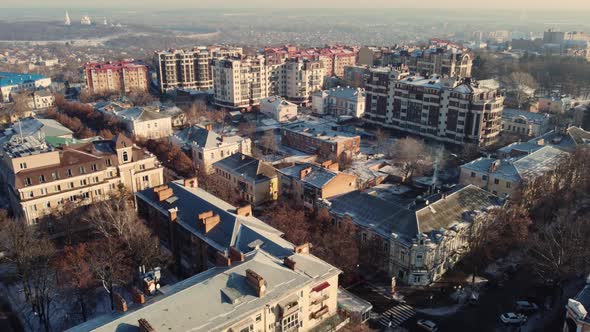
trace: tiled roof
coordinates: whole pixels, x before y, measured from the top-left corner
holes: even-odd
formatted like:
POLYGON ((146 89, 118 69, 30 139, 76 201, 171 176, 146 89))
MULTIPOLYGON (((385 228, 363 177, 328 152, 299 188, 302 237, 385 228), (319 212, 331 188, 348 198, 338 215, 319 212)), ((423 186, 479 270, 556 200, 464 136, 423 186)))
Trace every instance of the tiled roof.
POLYGON ((307 163, 303 163, 292 166, 280 169, 279 172, 288 176, 299 179, 301 170, 310 167, 311 170, 301 181, 314 187, 320 189, 327 185, 331 181, 339 174, 335 172, 314 164, 307 163))

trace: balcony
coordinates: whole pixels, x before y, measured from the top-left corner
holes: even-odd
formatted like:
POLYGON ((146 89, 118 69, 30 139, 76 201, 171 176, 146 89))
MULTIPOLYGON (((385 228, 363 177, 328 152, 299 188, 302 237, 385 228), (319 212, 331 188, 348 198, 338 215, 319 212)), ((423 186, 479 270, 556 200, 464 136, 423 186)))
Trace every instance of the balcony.
POLYGON ((329 310, 328 306, 323 306, 318 310, 312 313, 311 316, 312 319, 320 319, 324 316, 329 312, 329 310))
POLYGON ((323 294, 323 295, 313 298, 311 302, 311 305, 316 305, 320 304, 325 301, 329 299, 330 298, 329 294, 323 294))

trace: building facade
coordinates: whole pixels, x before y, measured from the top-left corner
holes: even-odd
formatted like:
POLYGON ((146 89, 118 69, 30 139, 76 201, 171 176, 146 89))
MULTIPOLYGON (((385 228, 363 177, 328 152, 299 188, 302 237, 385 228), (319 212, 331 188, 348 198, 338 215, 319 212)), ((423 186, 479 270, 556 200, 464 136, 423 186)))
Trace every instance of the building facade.
POLYGON ((295 104, 290 102, 279 96, 274 96, 262 99, 260 105, 260 112, 279 122, 286 122, 297 117, 298 113, 298 106, 295 104))
POLYGON ((312 97, 312 112, 320 114, 329 114, 337 116, 352 116, 356 118, 362 118, 365 111, 365 91, 360 88, 339 87, 328 90, 325 90, 314 93, 312 97))
POLYGON ((271 165, 247 155, 238 152, 213 164, 214 171, 223 186, 237 194, 241 199, 248 202, 253 205, 257 205, 278 199, 278 177, 276 171, 271 165))
POLYGON ((213 131, 211 125, 205 127, 199 126, 193 126, 182 130, 169 137, 171 142, 183 148, 190 149, 193 161, 197 169, 209 173, 214 173, 213 164, 233 154, 240 153, 246 155, 251 155, 251 147, 252 143, 249 138, 243 138, 239 136, 222 136, 213 131))
POLYGON ((149 110, 143 107, 136 107, 117 111, 112 112, 125 126, 128 133, 139 138, 150 139, 154 139, 167 138, 173 134, 172 125, 172 116, 168 114, 149 110))
POLYGON ((50 78, 37 74, 14 73, 10 72, 0 72, 0 102, 6 103, 11 101, 11 93, 17 93, 29 90, 35 90, 39 88, 47 88, 51 86, 52 82, 50 78))
POLYGON ((211 59, 227 56, 242 56, 242 48, 213 46, 199 46, 189 50, 179 50, 173 49, 166 51, 156 51, 154 54, 154 65, 157 71, 159 87, 161 94, 175 89, 204 90, 209 90, 213 88, 213 79, 211 69, 211 59))
POLYGON ((502 113, 502 133, 506 132, 529 137, 538 137, 545 133, 549 130, 549 123, 550 117, 548 114, 528 112, 526 111, 515 109, 509 109, 505 108, 502 113))
POLYGON ((100 140, 82 144, 63 146, 57 149, 31 136, 22 137, 18 135, 2 145, 2 176, 6 185, 12 209, 16 215, 21 215, 28 223, 37 223, 44 217, 61 208, 69 201, 77 206, 89 205, 96 201, 105 199, 121 186, 132 192, 161 185, 163 181, 163 169, 159 164, 155 156, 149 154, 134 145, 131 140, 121 135, 109 140, 100 140))
MULTIPOLYGON (((444 142, 456 144, 472 143, 482 146, 487 146, 496 142, 501 131, 501 118, 503 107, 503 98, 497 89, 468 79, 444 78, 437 76, 426 77, 416 76, 409 76, 402 79, 379 84, 377 92, 367 87, 367 101, 366 118, 367 122, 389 128, 444 142), (386 86, 389 89, 386 100, 384 91, 386 86), (373 107, 373 100, 378 104, 373 107), (382 107, 385 102, 386 108, 382 107)), ((381 74, 383 80, 385 75, 381 74)))
POLYGON ((339 172, 337 163, 326 162, 321 165, 306 163, 297 164, 284 168, 278 170, 279 180, 279 194, 309 209, 313 209, 317 208, 322 200, 347 193, 357 189, 357 178, 353 175, 339 172))
POLYGON ((121 92, 125 93, 134 92, 147 92, 149 86, 147 66, 130 61, 115 61, 117 62, 95 63, 86 63, 84 66, 84 79, 86 86, 87 92, 91 94, 100 94, 112 92, 121 92))

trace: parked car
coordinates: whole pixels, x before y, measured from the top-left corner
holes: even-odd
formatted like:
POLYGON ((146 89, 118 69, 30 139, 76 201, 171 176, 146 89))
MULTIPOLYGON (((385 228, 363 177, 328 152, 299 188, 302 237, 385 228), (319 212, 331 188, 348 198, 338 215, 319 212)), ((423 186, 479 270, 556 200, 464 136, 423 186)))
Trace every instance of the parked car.
POLYGON ((505 313, 500 316, 500 318, 503 323, 510 324, 518 324, 523 323, 525 322, 527 318, 526 316, 522 314, 518 314, 510 312, 511 313, 505 313))
POLYGON ((438 328, 436 324, 429 320, 421 319, 417 321, 417 326, 426 331, 433 332, 438 331, 438 328))
POLYGON ((527 301, 516 301, 516 310, 519 312, 534 312, 538 310, 538 306, 534 303, 527 301))

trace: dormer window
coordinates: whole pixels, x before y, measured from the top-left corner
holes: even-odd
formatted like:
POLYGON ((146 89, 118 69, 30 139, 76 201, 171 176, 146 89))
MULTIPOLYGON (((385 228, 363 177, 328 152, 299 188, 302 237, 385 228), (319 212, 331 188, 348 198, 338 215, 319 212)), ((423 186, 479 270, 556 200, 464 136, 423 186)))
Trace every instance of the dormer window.
POLYGON ((123 162, 127 162, 129 161, 128 154, 125 150, 122 154, 122 156, 123 162))

